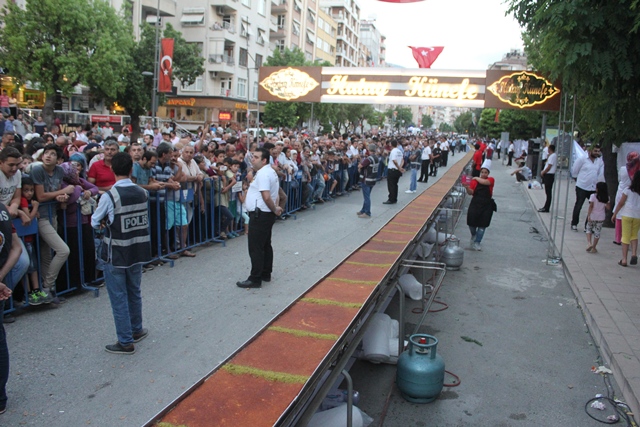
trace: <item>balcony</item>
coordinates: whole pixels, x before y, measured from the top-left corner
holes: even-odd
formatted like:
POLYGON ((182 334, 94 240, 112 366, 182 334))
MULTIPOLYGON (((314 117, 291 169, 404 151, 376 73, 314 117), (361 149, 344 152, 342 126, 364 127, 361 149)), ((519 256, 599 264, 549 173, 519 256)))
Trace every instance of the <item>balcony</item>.
POLYGON ((275 31, 270 31, 269 38, 271 40, 283 39, 287 36, 283 27, 279 27, 277 26, 275 31))
POLYGON ((177 10, 177 4, 176 0, 161 0, 158 2, 158 0, 141 0, 142 16, 151 15, 157 15, 158 5, 159 2, 159 8, 160 16, 176 16, 177 10))
POLYGON ((227 40, 235 42, 237 41, 237 33, 234 22, 221 21, 217 21, 209 27, 212 32, 213 30, 213 39, 220 39, 221 37, 227 40))
POLYGON ((271 13, 274 14, 282 14, 286 13, 289 9, 289 7, 288 0, 272 0, 271 9, 271 13))
POLYGON ((235 71, 235 61, 234 57, 226 54, 210 54, 208 61, 209 63, 207 67, 208 71, 212 72, 216 72, 220 74, 227 75, 233 75, 235 71))
POLYGON ((239 4, 237 0, 212 0, 211 5, 215 13, 216 13, 220 16, 228 14, 235 14, 238 10, 239 4))

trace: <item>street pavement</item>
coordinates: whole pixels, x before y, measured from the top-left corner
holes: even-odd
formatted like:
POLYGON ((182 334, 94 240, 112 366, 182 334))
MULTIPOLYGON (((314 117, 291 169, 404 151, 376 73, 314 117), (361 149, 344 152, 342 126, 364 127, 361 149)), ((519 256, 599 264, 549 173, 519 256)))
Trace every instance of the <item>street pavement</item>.
POLYGON ((0 426, 141 426, 187 389, 210 372, 279 313, 366 241, 417 194, 405 194, 409 178, 406 173, 401 182, 398 205, 382 205, 387 198, 386 181, 379 182, 372 191, 372 219, 361 219, 356 216, 362 205, 362 193, 355 192, 324 204, 275 225, 273 236, 275 257, 272 281, 255 290, 243 290, 235 286, 236 281, 247 279, 250 268, 246 238, 242 237, 227 241, 225 248, 219 244, 195 249, 197 258, 180 258, 171 269, 167 264, 144 274, 142 286, 144 327, 150 330, 149 336, 137 345, 135 355, 127 356, 106 353, 103 347, 116 341, 112 315, 106 290, 102 289, 98 298, 87 292, 69 296, 66 303, 56 308, 49 306, 33 307, 18 315, 15 323, 5 325, 11 360, 11 370, 7 388, 9 399, 6 413, 0 416, 0 426))
MULTIPOLYGON (((385 181, 377 184, 372 193, 372 219, 360 219, 355 216, 363 201, 358 191, 274 226, 275 263, 272 281, 256 291, 236 288, 235 282, 248 276, 249 263, 244 236, 220 245, 197 249, 197 257, 178 259, 174 268, 160 267, 143 275, 143 308, 145 327, 150 329, 149 337, 137 345, 137 353, 131 357, 105 353, 103 345, 116 342, 108 296, 104 290, 97 299, 90 292, 73 295, 60 308, 38 307, 19 316, 14 324, 6 325, 11 358, 8 412, 0 417, 1 426, 84 426, 141 426, 216 366, 381 227, 417 194, 405 194, 410 179, 407 173, 401 179, 398 205, 381 205, 387 196, 385 181)), ((524 190, 509 174, 510 170, 494 159, 495 196, 499 208, 485 236, 482 252, 470 251, 464 215, 456 229, 466 253, 462 270, 447 273, 438 299, 450 306, 446 311, 429 314, 423 330, 439 337, 438 349, 450 371, 461 377, 460 386, 446 389, 433 404, 418 405, 405 402, 394 387, 395 366, 359 362, 353 367, 354 387, 361 392, 360 406, 379 426, 590 426, 601 425, 584 414, 584 403, 598 393, 608 394, 601 376, 590 373, 591 367, 601 365, 599 348, 605 355, 616 348, 606 338, 613 327, 622 327, 616 315, 608 330, 596 329, 589 318, 602 319, 602 312, 593 313, 595 289, 585 293, 589 298, 574 295, 573 289, 582 290, 588 285, 575 283, 578 276, 598 281, 589 268, 605 276, 611 263, 611 274, 633 274, 635 269, 616 266, 619 250, 604 233, 599 254, 587 254, 584 233, 567 232, 563 256, 567 264, 581 265, 582 271, 571 272, 568 281, 562 267, 548 265, 544 226, 528 197, 544 197, 543 191, 524 190), (576 250, 571 249, 570 239, 575 238, 576 250), (462 335, 478 342, 464 341, 462 335)), ((418 316, 409 311, 420 303, 410 302, 406 322, 416 324, 418 316)), ((604 278, 601 283, 621 289, 621 279, 604 278)), ((618 353, 618 364, 629 364, 629 353, 618 353)), ((628 292, 617 305, 633 304, 628 292)), ((397 306, 392 303, 388 311, 397 319, 397 306)), ((418 183, 420 192, 434 182, 432 177, 428 185, 418 183)), ((627 329, 615 337, 623 342, 627 329)))
MULTIPOLYGON (((565 175, 559 188, 560 203, 553 207, 551 213, 536 213, 541 219, 546 230, 555 231, 556 245, 559 249, 562 238, 562 228, 564 227, 564 244, 562 250, 563 268, 580 305, 583 309, 587 324, 606 362, 612 370, 626 401, 636 414, 640 414, 640 265, 622 267, 617 264, 622 257, 621 247, 612 243, 615 235, 614 228, 603 228, 596 254, 586 253, 587 243, 583 227, 579 226, 577 232, 570 229, 571 214, 575 203, 575 181, 568 182, 565 175)), ((531 190, 526 187, 522 187, 537 209, 544 204, 545 197, 543 190, 531 190)), ((588 201, 581 210, 580 222, 585 220, 588 207, 588 201)), ((628 263, 632 255, 629 249, 628 263)))
MULTIPOLYGON (((471 250, 465 210, 455 230, 465 251, 461 270, 447 272, 432 311, 448 306, 442 311, 429 313, 420 332, 436 336, 439 341, 437 351, 443 357, 447 370, 461 378, 458 386, 446 387, 435 402, 423 405, 410 403, 402 398, 395 384, 396 367, 392 365, 376 365, 365 361, 357 362, 351 370, 355 388, 360 394, 360 408, 374 419, 373 427, 429 426, 593 426, 602 425, 585 414, 585 403, 597 394, 622 396, 614 380, 610 389, 602 376, 591 372, 591 367, 603 365, 599 350, 606 333, 595 330, 585 317, 594 317, 593 304, 584 304, 581 297, 574 294, 574 289, 584 290, 585 284, 575 284, 576 273, 568 280, 561 265, 547 265, 548 240, 537 212, 540 202, 533 203, 527 195, 544 198, 544 190, 527 190, 510 175, 512 169, 502 165, 500 160, 494 159, 491 175, 496 179, 494 195, 498 208, 485 235, 481 252, 471 250)), ((576 239, 575 246, 564 247, 568 265, 592 264, 595 271, 616 267, 617 255, 606 255, 606 246, 613 246, 605 233, 601 254, 587 254, 585 233, 572 232, 567 238, 576 239), (603 263, 598 268, 591 257, 603 263)), ((406 299, 405 332, 410 333, 421 316, 411 310, 420 307, 420 302, 406 299)), ((392 303, 386 313, 398 320, 397 304, 392 303)), ((455 379, 447 373, 444 383, 453 384, 455 379)), ((582 273, 581 277, 598 281, 597 276, 582 273)), ((604 418, 612 412, 591 410, 604 418)))

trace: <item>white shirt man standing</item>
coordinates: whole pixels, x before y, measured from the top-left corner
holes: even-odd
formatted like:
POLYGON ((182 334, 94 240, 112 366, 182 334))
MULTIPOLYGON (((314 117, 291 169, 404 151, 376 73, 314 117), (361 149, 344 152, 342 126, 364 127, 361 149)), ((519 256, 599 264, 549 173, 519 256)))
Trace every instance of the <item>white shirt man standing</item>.
POLYGON ((571 224, 571 229, 577 232, 577 226, 579 222, 579 218, 580 212, 584 203, 595 191, 597 182, 604 181, 604 164, 601 158, 600 144, 595 144, 589 151, 587 157, 581 157, 576 160, 572 169, 572 176, 576 177, 576 201, 574 206, 571 224))
POLYGON ((271 155, 267 149, 259 148, 254 151, 252 158, 252 166, 255 174, 247 192, 245 202, 250 220, 248 239, 249 254, 251 261, 251 272, 247 280, 236 282, 237 286, 243 288, 260 288, 263 281, 270 282, 273 265, 273 249, 271 243, 272 228, 278 215, 282 215, 282 208, 277 203, 279 188, 278 177, 275 171, 269 164, 271 155))

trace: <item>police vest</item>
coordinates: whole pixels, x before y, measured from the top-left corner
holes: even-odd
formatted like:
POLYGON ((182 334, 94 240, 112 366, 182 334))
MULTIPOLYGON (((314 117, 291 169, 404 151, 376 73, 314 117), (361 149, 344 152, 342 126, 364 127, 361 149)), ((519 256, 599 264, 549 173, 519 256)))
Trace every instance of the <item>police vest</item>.
POLYGON ((109 262, 115 267, 126 268, 137 264, 146 263, 151 260, 151 248, 149 227, 148 194, 145 190, 137 186, 114 186, 102 197, 110 197, 114 207, 114 221, 107 225, 104 238, 101 257, 105 262, 109 262))
POLYGON ((368 157, 369 162, 370 162, 366 169, 363 170, 363 174, 360 175, 360 178, 363 179, 365 184, 371 186, 375 185, 377 181, 378 170, 379 166, 379 159, 374 155, 368 157))

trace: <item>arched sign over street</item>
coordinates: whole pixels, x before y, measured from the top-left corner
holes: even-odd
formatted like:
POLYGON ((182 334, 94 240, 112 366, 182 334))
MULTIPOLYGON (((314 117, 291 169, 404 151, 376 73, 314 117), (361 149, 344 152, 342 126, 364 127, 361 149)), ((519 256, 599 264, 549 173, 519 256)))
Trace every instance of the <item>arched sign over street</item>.
POLYGON ((387 104, 440 106, 558 111, 560 107, 560 87, 543 76, 530 71, 506 71, 498 70, 476 71, 388 68, 314 67, 260 67, 259 101, 387 104))

